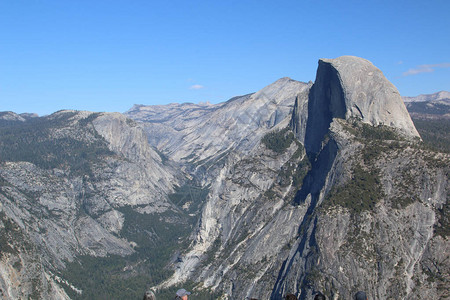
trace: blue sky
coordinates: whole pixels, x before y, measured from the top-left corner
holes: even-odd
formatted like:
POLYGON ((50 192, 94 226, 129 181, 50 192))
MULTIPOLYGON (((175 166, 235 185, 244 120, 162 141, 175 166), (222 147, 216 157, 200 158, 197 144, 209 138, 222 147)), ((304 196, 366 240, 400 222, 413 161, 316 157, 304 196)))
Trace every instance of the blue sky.
POLYGON ((373 62, 399 90, 402 95, 410 96, 450 89, 450 1, 376 1, 309 1, 245 1, 222 0, 200 1, 149 1, 129 0, 125 1, 17 0, 0 0, 0 111, 33 112, 43 115, 62 109, 123 112, 131 108, 133 104, 165 104, 173 102, 223 102, 234 96, 254 92, 282 77, 287 76, 300 81, 314 81, 318 58, 333 58, 343 55, 357 55, 373 62))

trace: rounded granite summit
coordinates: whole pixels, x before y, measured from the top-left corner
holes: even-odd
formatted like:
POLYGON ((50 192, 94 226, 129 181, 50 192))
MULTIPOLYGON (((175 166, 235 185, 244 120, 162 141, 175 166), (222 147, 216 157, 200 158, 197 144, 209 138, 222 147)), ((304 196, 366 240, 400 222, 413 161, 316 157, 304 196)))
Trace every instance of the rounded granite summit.
POLYGON ((404 103, 396 87, 386 78, 382 72, 369 61, 360 57, 350 56, 342 56, 334 59, 320 59, 317 74, 316 84, 323 88, 330 86, 330 82, 340 86, 341 91, 345 105, 345 116, 340 116, 346 119, 354 117, 362 119, 362 121, 376 126, 381 124, 396 128, 408 136, 420 137, 412 121, 404 103), (326 77, 329 82, 319 82, 326 77), (327 76, 321 76, 321 73, 327 73, 327 76))

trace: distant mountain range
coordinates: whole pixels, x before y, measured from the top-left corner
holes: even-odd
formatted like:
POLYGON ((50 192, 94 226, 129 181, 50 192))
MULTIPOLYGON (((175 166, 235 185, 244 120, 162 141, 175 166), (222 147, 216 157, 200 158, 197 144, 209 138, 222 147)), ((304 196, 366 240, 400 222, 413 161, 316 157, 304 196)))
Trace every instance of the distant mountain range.
POLYGON ((442 91, 437 93, 420 95, 416 97, 402 97, 408 110, 410 114, 413 119, 450 119, 450 93, 446 91, 442 91))
POLYGON ((429 101, 446 100, 450 99, 450 92, 445 91, 441 91, 436 93, 430 94, 423 94, 413 97, 402 96, 403 101, 406 103, 407 102, 425 102, 429 101))
POLYGON ((351 299, 358 290, 364 290, 371 299, 448 299, 450 295, 449 235, 450 231, 448 122, 445 93, 420 101, 409 101, 410 116, 398 91, 371 62, 357 57, 346 56, 319 60, 315 83, 282 78, 258 91, 217 104, 174 104, 158 106, 136 105, 124 114, 79 111, 59 111, 43 118, 28 114, 0 113, 0 299, 140 299, 147 288, 154 287, 157 299, 172 299, 177 288, 187 288, 196 300, 268 299, 281 300, 290 292, 302 300, 312 299, 319 290, 330 299, 351 299))
POLYGON ((442 151, 450 152, 450 93, 446 91, 443 91, 432 94, 425 94, 414 97, 402 97, 410 115, 424 142, 432 147, 439 149, 442 151))

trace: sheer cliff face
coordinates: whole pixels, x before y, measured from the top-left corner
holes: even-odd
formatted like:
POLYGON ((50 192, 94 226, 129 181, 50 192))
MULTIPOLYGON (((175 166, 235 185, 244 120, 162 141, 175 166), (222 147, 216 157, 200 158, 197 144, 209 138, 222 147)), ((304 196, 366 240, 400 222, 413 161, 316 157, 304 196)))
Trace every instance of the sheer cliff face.
POLYGON ((68 288, 69 284, 63 284, 64 280, 57 276, 66 264, 80 255, 103 257, 110 255, 126 256, 135 252, 133 243, 120 236, 126 218, 120 207, 132 205, 142 213, 158 213, 180 210, 168 201, 168 195, 178 181, 169 165, 163 166, 161 158, 148 144, 145 133, 132 121, 119 114, 96 114, 88 112, 62 111, 26 124, 25 120, 15 120, 22 122, 11 126, 8 130, 23 134, 15 136, 4 135, 2 147, 2 161, 0 165, 0 233, 1 240, 0 287, 0 298, 11 299, 23 298, 56 299, 68 298, 61 286, 68 288))
POLYGON ((323 291, 332 299, 349 299, 359 290, 365 290, 371 299, 388 299, 394 295, 402 299, 422 298, 439 299, 447 294, 446 273, 450 267, 441 251, 448 252, 450 245, 446 237, 438 233, 441 229, 442 211, 447 205, 449 156, 423 150, 404 139, 374 139, 371 135, 363 133, 365 125, 336 120, 331 123, 330 134, 339 147, 326 180, 317 199, 317 204, 309 217, 310 221, 302 224, 301 228, 306 234, 297 240, 280 272, 271 297, 278 300, 289 291, 298 291, 302 299, 309 299, 315 291, 323 291), (428 265, 438 266, 429 272, 428 265))
POLYGON ((398 91, 384 76, 383 73, 370 62, 361 58, 349 56, 344 56, 334 59, 323 59, 319 61, 319 66, 318 73, 321 73, 321 68, 331 68, 335 74, 330 81, 330 86, 337 85, 341 87, 345 103, 345 111, 338 105, 334 108, 330 108, 334 116, 338 117, 345 112, 345 119, 358 118, 365 122, 375 126, 380 125, 384 125, 396 128, 402 131, 406 135, 418 137, 419 135, 414 126, 398 91))
POLYGON ((288 78, 283 78, 255 93, 234 98, 224 103, 215 105, 173 104, 166 106, 136 106, 126 113, 129 117, 145 123, 150 143, 172 159, 176 161, 191 163, 196 163, 200 161, 208 161, 230 150, 236 149, 241 152, 251 151, 267 131, 276 128, 287 127, 296 97, 299 93, 308 89, 308 84, 292 80, 288 78))
MULTIPOLYGON (((96 114, 85 112, 59 112, 43 119, 44 133, 34 145, 40 146, 56 141, 58 151, 47 153, 45 147, 38 150, 41 160, 17 161, 17 154, 0 164, 0 237, 2 241, 0 259, 0 291, 4 297, 26 297, 35 293, 47 298, 63 299, 83 288, 59 277, 70 262, 80 256, 138 258, 120 267, 129 276, 148 275, 148 257, 165 238, 159 229, 173 226, 186 228, 177 237, 170 231, 162 231, 172 243, 163 245, 180 248, 167 264, 174 267, 173 276, 158 284, 158 288, 183 284, 187 279, 199 289, 212 289, 226 299, 283 299, 287 293, 294 293, 301 299, 310 299, 315 292, 322 291, 331 299, 349 299, 358 290, 365 290, 371 299, 387 299, 393 295, 406 299, 435 299, 448 297, 449 252, 448 231, 448 177, 449 155, 428 150, 420 145, 417 133, 397 91, 370 62, 355 56, 320 60, 314 85, 283 78, 255 93, 235 98, 219 105, 173 104, 165 106, 135 106, 125 114, 96 114), (180 190, 184 185, 205 191, 205 198, 188 187, 188 200, 183 200, 180 190), (18 286, 18 277, 36 284, 18 286), (34 269, 27 275, 24 269, 34 269)), ((5 122, 30 122, 8 112, 3 118, 5 122)), ((22 140, 28 141, 31 132, 28 126, 22 140)), ((0 140, 1 149, 15 150, 4 144, 0 140)))
MULTIPOLYGON (((308 151, 316 153, 318 152, 323 135, 327 133, 330 124, 333 118, 348 119, 355 118, 374 126, 383 125, 392 127, 411 137, 420 137, 413 124, 406 108, 398 91, 384 76, 381 71, 368 61, 361 58, 349 56, 345 56, 334 59, 320 59, 316 79, 309 95, 308 112, 308 125, 306 129, 305 145, 308 151)), ((299 114, 306 112, 299 110, 299 114)))
POLYGON ((404 297, 437 297, 445 283, 445 278, 437 274, 449 268, 445 258, 436 252, 449 248, 448 241, 433 232, 446 202, 448 156, 421 150, 414 138, 418 135, 396 90, 372 64, 360 58, 344 57, 333 60, 320 60, 315 83, 297 91, 294 108, 288 122, 301 144, 293 143, 281 153, 275 153, 263 142, 248 153, 230 154, 218 173, 205 206, 193 246, 183 257, 173 277, 166 284, 172 284, 190 278, 216 290, 222 290, 233 299, 252 297, 264 299, 281 299, 289 292, 298 294, 301 299, 308 299, 316 290, 324 292, 333 299, 343 298, 348 299, 358 290, 366 290, 372 299, 385 299, 394 294, 404 297), (443 266, 441 270, 428 273, 426 266, 433 263, 443 266), (298 175, 302 174, 300 184, 296 184, 298 175), (306 161, 312 165, 303 170, 306 161))

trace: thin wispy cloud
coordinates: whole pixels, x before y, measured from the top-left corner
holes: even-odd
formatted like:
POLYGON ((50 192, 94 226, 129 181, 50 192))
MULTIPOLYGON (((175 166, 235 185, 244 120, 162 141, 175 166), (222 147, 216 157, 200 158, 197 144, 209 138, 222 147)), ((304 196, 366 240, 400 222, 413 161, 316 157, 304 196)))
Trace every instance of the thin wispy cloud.
POLYGON ((435 72, 433 71, 437 68, 450 68, 450 63, 441 63, 439 64, 430 64, 420 65, 415 68, 410 69, 402 74, 404 77, 418 74, 422 73, 426 73, 435 72))
POLYGON ((194 90, 204 89, 203 88, 205 87, 202 85, 197 84, 190 86, 189 89, 194 90))

